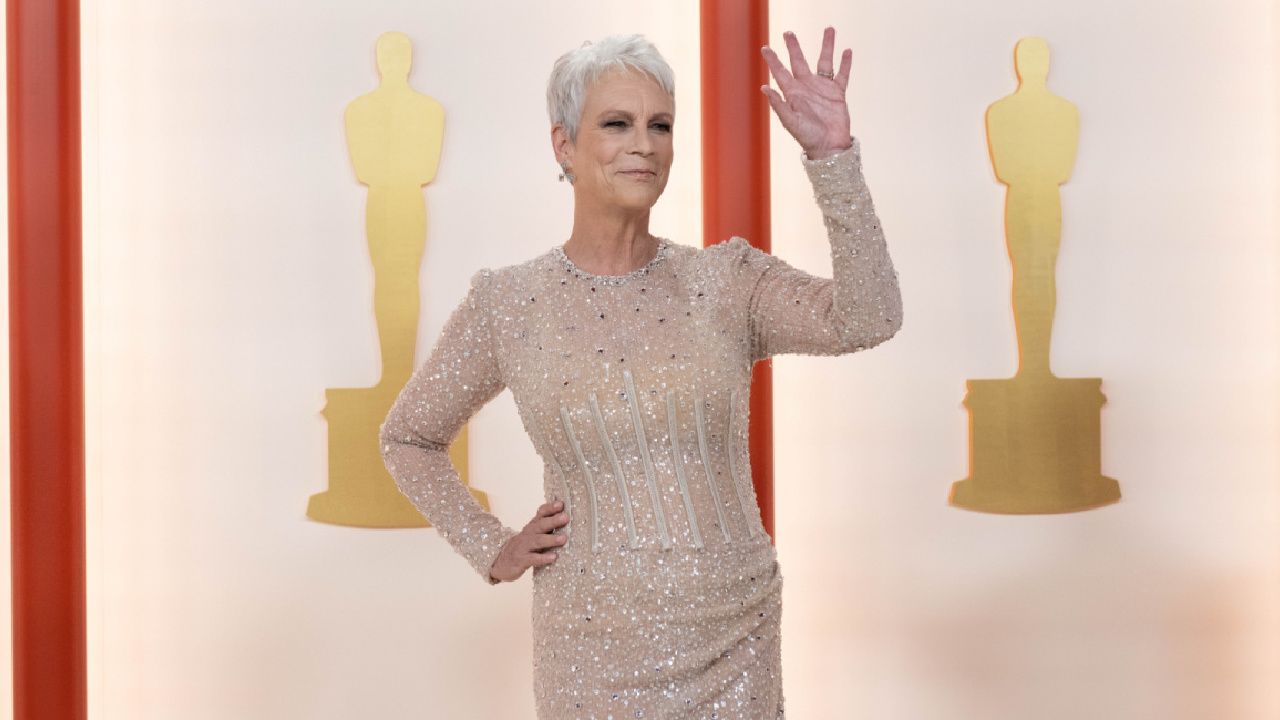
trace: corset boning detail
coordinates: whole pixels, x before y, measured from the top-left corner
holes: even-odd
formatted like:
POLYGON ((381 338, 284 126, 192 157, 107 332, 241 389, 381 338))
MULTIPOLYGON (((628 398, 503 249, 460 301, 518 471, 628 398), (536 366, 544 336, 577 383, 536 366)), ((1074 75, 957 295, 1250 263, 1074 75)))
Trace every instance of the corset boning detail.
POLYGON ((587 393, 585 402, 559 402, 557 429, 543 437, 541 452, 547 465, 547 489, 563 500, 571 522, 560 531, 569 537, 561 552, 577 555, 604 553, 694 551, 760 543, 766 537, 750 482, 750 466, 737 407, 741 392, 720 393, 716 400, 698 390, 639 393, 630 370, 623 370, 624 389, 615 396, 603 391, 587 393))

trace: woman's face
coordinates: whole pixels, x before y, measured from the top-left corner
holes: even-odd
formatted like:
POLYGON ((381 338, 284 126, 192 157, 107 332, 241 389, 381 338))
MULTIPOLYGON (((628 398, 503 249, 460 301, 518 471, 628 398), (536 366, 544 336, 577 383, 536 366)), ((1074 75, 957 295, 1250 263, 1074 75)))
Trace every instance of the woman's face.
POLYGON ((646 210, 652 207, 665 188, 673 158, 674 101, 648 73, 630 70, 613 70, 603 75, 588 88, 575 142, 570 141, 560 125, 553 129, 553 140, 559 159, 566 160, 574 177, 575 202, 607 208, 646 210))

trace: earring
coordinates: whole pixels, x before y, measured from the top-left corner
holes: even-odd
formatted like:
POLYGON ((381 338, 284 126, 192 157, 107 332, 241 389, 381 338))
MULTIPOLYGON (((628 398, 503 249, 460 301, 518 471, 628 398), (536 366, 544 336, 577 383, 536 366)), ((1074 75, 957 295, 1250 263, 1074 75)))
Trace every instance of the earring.
POLYGON ((562 172, 559 175, 559 181, 567 181, 572 185, 576 177, 571 173, 567 163, 561 163, 562 172))

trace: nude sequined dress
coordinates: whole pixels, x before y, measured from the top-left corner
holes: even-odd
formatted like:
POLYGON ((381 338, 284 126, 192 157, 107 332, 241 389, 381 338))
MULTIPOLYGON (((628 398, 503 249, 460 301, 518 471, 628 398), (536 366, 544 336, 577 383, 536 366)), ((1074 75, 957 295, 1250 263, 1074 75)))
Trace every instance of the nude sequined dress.
POLYGON ((782 577, 772 541, 764 530, 753 486, 747 440, 750 380, 754 361, 779 354, 839 355, 873 347, 894 335, 903 320, 898 281, 862 171, 857 139, 851 148, 822 160, 801 157, 829 232, 834 278, 812 276, 736 237, 704 249, 661 240, 655 257, 644 267, 622 276, 595 276, 576 267, 558 246, 523 263, 474 273, 467 296, 451 314, 432 353, 404 387, 381 429, 381 450, 398 487, 484 579, 505 541, 518 532, 481 507, 462 484, 447 455, 447 446, 475 412, 504 389, 511 390, 524 427, 543 462, 544 498, 564 500, 571 522, 562 530, 569 538, 553 564, 531 570, 535 704, 539 720, 673 719, 774 720, 785 718, 779 653, 782 577))

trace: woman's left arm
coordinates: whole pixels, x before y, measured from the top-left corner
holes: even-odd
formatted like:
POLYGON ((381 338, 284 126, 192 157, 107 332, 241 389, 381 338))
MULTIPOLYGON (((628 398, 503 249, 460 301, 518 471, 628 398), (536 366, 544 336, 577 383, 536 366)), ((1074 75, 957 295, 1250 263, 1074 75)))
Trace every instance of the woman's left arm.
POLYGON ((902 298, 897 275, 863 174, 858 140, 854 137, 849 148, 818 160, 802 158, 829 237, 833 278, 816 277, 792 266, 784 260, 747 245, 744 249, 755 279, 749 302, 751 361, 786 353, 837 355, 871 348, 894 336, 902 324, 902 298))
POLYGON ((817 67, 811 71, 793 32, 783 34, 790 52, 791 70, 786 69, 769 47, 761 50, 783 94, 767 86, 761 87, 782 124, 804 149, 803 162, 821 211, 831 245, 833 278, 814 277, 771 255, 747 246, 747 264, 758 268, 750 299, 751 349, 752 361, 783 353, 834 355, 871 348, 893 336, 902 324, 902 299, 897 277, 863 173, 859 142, 849 133, 850 121, 845 95, 851 67, 851 50, 843 51, 839 71, 833 69, 834 29, 826 28, 817 67))

